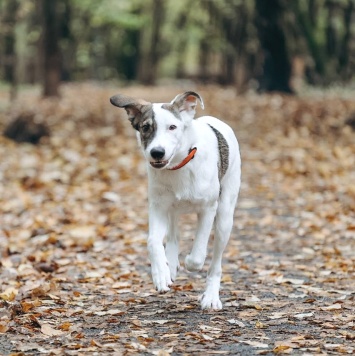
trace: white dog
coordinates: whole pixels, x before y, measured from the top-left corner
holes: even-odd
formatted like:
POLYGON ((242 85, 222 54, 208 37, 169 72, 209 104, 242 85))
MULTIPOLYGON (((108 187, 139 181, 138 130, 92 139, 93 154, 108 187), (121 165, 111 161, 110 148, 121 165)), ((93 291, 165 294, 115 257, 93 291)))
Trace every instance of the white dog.
POLYGON ((201 299, 201 309, 222 309, 222 304, 219 297, 220 284, 222 269, 222 254, 229 239, 233 223, 233 216, 240 186, 241 164, 238 142, 231 128, 226 124, 214 117, 206 116, 193 120, 198 99, 203 109, 203 101, 199 94, 190 91, 178 95, 169 103, 152 103, 118 94, 110 99, 112 104, 126 110, 132 125, 136 130, 147 164, 149 183, 149 233, 147 244, 150 257, 152 278, 158 292, 167 292, 179 269, 179 253, 178 216, 183 213, 197 213, 198 221, 196 236, 191 253, 185 257, 185 267, 190 271, 198 271, 202 269, 206 256, 209 237, 213 225, 215 221, 215 232, 212 261, 208 272, 206 289, 201 299), (166 246, 164 250, 163 239, 166 238, 166 246))

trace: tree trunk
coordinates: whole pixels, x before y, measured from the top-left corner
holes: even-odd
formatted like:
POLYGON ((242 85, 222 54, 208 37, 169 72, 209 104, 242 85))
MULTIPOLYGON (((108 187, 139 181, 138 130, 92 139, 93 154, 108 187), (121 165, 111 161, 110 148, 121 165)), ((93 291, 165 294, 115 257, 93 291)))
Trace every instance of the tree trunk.
POLYGON ((326 47, 327 57, 329 58, 333 57, 337 57, 338 44, 336 26, 334 22, 334 21, 337 17, 337 4, 336 4, 332 1, 327 1, 326 5, 327 7, 328 12, 327 17, 327 24, 325 32, 326 32, 326 47))
POLYGON ((147 85, 152 85, 155 83, 157 75, 158 63, 160 56, 161 52, 160 48, 162 47, 161 38, 161 31, 165 15, 164 0, 153 0, 152 7, 153 11, 152 16, 152 30, 150 38, 150 43, 147 55, 140 57, 146 63, 142 63, 141 67, 140 76, 140 81, 147 85))
POLYGON ((43 24, 43 47, 42 49, 44 74, 43 89, 43 96, 59 96, 59 87, 61 75, 61 55, 59 45, 58 16, 57 0, 41 0, 42 4, 43 24))
POLYGON ((347 79, 351 78, 351 68, 349 68, 349 64, 351 56, 351 47, 352 29, 353 17, 354 19, 355 1, 349 0, 348 5, 344 10, 344 19, 345 33, 342 40, 339 59, 338 70, 342 75, 343 79, 347 79))
POLYGON ((64 81, 68 81, 72 80, 72 74, 74 65, 76 49, 76 44, 71 29, 71 24, 73 16, 72 1, 70 0, 62 0, 62 4, 63 12, 60 19, 59 24, 59 36, 62 42, 61 53, 61 59, 62 57, 61 66, 61 79, 64 81))
POLYGON ((10 100, 15 99, 17 92, 17 87, 16 64, 17 60, 16 56, 15 43, 16 43, 15 30, 16 16, 19 4, 17 0, 8 0, 5 4, 3 23, 4 33, 3 37, 4 53, 4 69, 3 67, 5 81, 11 84, 10 96, 10 100))
POLYGON ((293 93, 293 92, 290 86, 291 70, 291 63, 288 54, 285 35, 281 23, 281 18, 283 10, 281 5, 280 0, 256 0, 255 4, 256 8, 256 28, 257 26, 259 40, 264 53, 263 73, 259 83, 261 91, 277 91, 287 93, 293 93))
POLYGON ((209 44, 207 40, 208 39, 202 39, 200 43, 199 58, 199 72, 198 76, 200 80, 204 83, 208 81, 209 77, 209 72, 208 68, 209 60, 208 62, 209 54, 209 44))
MULTIPOLYGON (((313 84, 319 84, 323 82, 326 75, 327 67, 326 69, 327 57, 326 52, 324 46, 317 41, 316 34, 316 25, 315 21, 314 16, 310 14, 302 8, 299 1, 292 2, 294 11, 296 16, 296 20, 298 23, 305 39, 310 54, 314 62, 315 72, 308 76, 308 80, 313 84)), ((313 9, 316 11, 316 8, 313 9)))
MULTIPOLYGON (((178 40, 177 51, 177 60, 176 77, 179 78, 184 78, 186 73, 185 72, 186 53, 187 41, 187 36, 180 36, 176 39, 178 40)), ((189 9, 188 8, 183 12, 182 12, 176 24, 177 29, 178 28, 185 28, 188 21, 188 13, 189 9)))

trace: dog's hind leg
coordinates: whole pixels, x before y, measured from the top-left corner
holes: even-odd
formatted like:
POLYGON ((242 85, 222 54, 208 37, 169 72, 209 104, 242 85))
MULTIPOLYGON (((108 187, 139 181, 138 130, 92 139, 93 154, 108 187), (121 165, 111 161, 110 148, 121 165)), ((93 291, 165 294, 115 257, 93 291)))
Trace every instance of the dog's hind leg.
POLYGON ((169 216, 169 226, 166 243, 165 251, 170 271, 170 275, 173 282, 176 278, 177 272, 180 268, 179 259, 179 244, 178 221, 178 215, 172 212, 169 216))
POLYGON ((223 200, 221 196, 217 212, 215 224, 215 233, 212 259, 210 267, 208 271, 206 289, 201 299, 201 305, 202 309, 222 309, 222 304, 219 297, 220 282, 222 273, 222 254, 228 242, 233 224, 233 215, 237 197, 229 198, 223 200))
POLYGON ((198 224, 196 236, 193 245, 193 247, 190 254, 186 256, 185 261, 185 266, 188 271, 198 271, 202 269, 206 258, 208 242, 215 216, 217 207, 217 202, 211 206, 198 213, 198 224))

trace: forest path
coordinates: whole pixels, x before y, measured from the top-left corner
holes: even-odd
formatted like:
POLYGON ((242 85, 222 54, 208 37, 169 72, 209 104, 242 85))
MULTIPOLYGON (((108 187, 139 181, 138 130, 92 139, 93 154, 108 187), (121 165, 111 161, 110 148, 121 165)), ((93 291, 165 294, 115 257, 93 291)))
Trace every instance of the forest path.
MULTIPOLYGON (((250 95, 236 97, 233 90, 215 87, 195 88, 204 97, 206 114, 218 116, 232 125, 240 142, 242 157, 242 188, 235 216, 235 226, 224 257, 221 298, 225 308, 221 311, 201 311, 197 297, 203 290, 210 255, 201 274, 181 271, 170 292, 159 296, 152 286, 146 249, 147 221, 147 199, 145 167, 125 113, 110 106, 107 99, 116 91, 91 85, 70 85, 63 88, 63 97, 58 101, 43 101, 28 93, 11 110, 12 114, 31 110, 51 126, 52 137, 39 146, 18 145, 0 137, 0 244, 1 250, 0 299, 0 354, 103 355, 139 354, 143 355, 276 354, 280 353, 325 355, 354 352, 355 230, 355 193, 354 178, 355 154, 354 133, 344 125, 345 118, 355 110, 355 103, 349 99, 323 95, 299 98, 276 95, 250 95)), ((180 91, 173 87, 133 87, 122 90, 127 94, 149 100, 169 101, 180 91)), ((187 215, 181 222, 181 261, 190 248, 196 219, 187 215)))

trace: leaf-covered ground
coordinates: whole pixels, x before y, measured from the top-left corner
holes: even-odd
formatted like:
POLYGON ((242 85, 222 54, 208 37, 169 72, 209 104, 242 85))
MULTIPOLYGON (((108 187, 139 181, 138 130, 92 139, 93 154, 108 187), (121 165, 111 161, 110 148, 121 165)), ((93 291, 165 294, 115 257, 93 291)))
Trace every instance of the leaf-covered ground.
MULTIPOLYGON (((163 295, 156 294, 151 281, 145 241, 147 233, 147 199, 145 167, 132 130, 123 112, 109 105, 108 98, 120 90, 110 87, 90 85, 64 85, 61 100, 41 100, 34 90, 23 92, 11 108, 6 107, 4 93, 0 95, 0 128, 21 113, 33 113, 38 121, 44 120, 51 128, 52 136, 40 145, 17 144, 0 137, 0 355, 29 355, 170 355, 259 354, 330 355, 355 353, 355 133, 344 122, 355 110, 355 102, 351 96, 319 93, 297 97, 250 94, 238 98, 232 89, 213 87, 187 88, 167 87, 153 88, 135 87, 120 89, 124 93, 154 101, 169 101, 180 91, 193 88, 202 94, 206 105, 205 113, 219 117, 232 125, 240 141, 243 164, 243 183, 235 218, 235 227, 225 254, 221 298, 224 305, 223 311, 200 311, 198 296, 203 291, 206 268, 200 273, 181 272, 171 291, 163 295)), ((181 220, 181 257, 189 251, 194 233, 195 217, 187 216, 181 220)))

